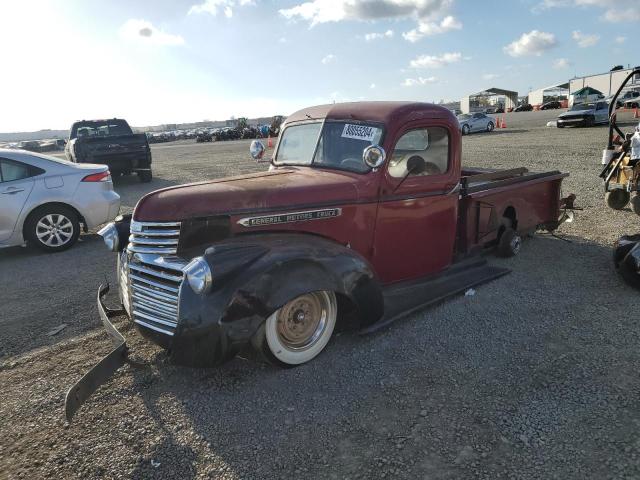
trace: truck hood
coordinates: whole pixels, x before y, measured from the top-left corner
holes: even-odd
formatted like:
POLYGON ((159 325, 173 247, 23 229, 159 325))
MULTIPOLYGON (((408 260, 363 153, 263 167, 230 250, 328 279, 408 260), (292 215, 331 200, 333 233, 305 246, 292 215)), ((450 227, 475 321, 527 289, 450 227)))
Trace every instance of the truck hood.
POLYGON ((359 198, 356 175, 343 172, 330 171, 313 168, 287 168, 264 172, 166 188, 149 193, 138 202, 133 215, 134 220, 144 222, 164 222, 179 221, 189 218, 203 217, 215 215, 274 210, 307 208, 323 204, 356 202, 359 198))

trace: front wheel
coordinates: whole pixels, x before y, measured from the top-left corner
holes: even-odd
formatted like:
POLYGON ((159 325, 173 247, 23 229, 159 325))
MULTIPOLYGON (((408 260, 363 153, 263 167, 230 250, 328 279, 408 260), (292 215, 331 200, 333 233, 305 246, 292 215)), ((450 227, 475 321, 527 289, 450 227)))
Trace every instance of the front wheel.
POLYGON ((462 128, 462 135, 468 135, 470 131, 470 127, 468 125, 464 125, 462 128))
POLYGON ((317 356, 327 345, 335 327, 337 316, 337 304, 334 292, 328 291, 317 291, 302 295, 290 301, 275 312, 266 320, 261 338, 258 347, 263 356, 271 363, 287 367, 291 367, 308 362, 317 356))
POLYGON ((486 128, 487 132, 490 132, 494 130, 494 124, 491 122, 488 123, 486 128))
POLYGON ((638 215, 640 215, 640 196, 636 195, 631 200, 631 207, 634 213, 638 215))

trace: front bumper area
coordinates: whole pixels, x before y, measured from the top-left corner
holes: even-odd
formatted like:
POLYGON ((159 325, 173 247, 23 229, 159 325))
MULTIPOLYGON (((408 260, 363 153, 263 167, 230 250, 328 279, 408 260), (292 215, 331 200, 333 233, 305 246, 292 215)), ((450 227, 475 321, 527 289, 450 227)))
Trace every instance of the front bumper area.
POLYGON ((125 310, 116 310, 106 307, 103 302, 103 298, 109 292, 109 284, 99 286, 97 297, 97 306, 102 322, 110 337, 114 346, 113 350, 88 371, 80 380, 69 389, 65 398, 65 418, 69 423, 73 416, 78 410, 95 391, 112 376, 114 372, 126 363, 128 350, 125 339, 111 322, 110 318, 124 314, 125 310))
POLYGON ((585 126, 587 125, 587 121, 586 117, 582 117, 578 118, 558 118, 557 121, 557 125, 559 126, 563 126, 567 127, 572 126, 585 126))

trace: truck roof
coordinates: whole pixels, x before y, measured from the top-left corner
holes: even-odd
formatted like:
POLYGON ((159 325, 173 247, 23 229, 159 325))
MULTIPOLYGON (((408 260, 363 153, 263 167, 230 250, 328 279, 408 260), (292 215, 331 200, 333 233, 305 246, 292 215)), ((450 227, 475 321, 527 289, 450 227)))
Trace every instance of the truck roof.
POLYGON ((366 122, 378 122, 383 123, 389 128, 393 128, 412 120, 423 118, 444 118, 455 121, 455 116, 447 109, 441 106, 420 102, 394 101, 368 101, 364 102, 352 102, 321 105, 309 107, 295 112, 286 119, 287 124, 294 122, 315 119, 354 120, 366 122))

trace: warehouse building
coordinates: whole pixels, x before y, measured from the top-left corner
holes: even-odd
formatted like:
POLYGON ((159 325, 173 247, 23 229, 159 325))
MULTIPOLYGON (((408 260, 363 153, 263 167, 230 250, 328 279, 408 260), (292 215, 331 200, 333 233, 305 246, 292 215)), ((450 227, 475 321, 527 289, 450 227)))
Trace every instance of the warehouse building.
POLYGON ((515 107, 517 104, 518 92, 494 87, 482 91, 462 98, 460 102, 460 110, 466 114, 478 111, 486 111, 488 105, 496 105, 496 102, 492 102, 492 100, 496 100, 502 107, 506 109, 515 107), (497 99, 501 96, 501 100, 497 99))
MULTIPOLYGON (((611 71, 599 74, 573 78, 569 82, 569 95, 573 95, 577 91, 587 87, 595 89, 601 92, 605 97, 614 94, 628 75, 634 70, 629 68, 611 71)), ((640 75, 636 75, 627 86, 628 89, 640 89, 640 75)))
POLYGON ((528 96, 528 102, 535 107, 553 100, 563 100, 568 98, 569 88, 569 82, 564 82, 566 83, 557 84, 531 91, 528 96))

